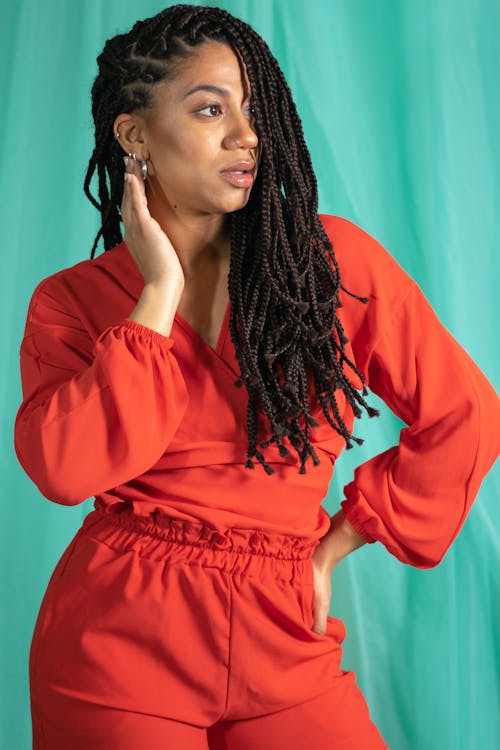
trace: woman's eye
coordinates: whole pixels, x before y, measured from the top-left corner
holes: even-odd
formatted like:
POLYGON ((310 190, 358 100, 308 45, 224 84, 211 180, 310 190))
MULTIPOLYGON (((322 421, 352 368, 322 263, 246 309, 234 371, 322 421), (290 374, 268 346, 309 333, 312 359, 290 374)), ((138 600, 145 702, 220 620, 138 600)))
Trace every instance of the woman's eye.
MULTIPOLYGON (((212 118, 222 113, 221 105, 217 104, 209 104, 204 107, 199 109, 197 112, 209 117, 212 118)), ((254 106, 249 106, 245 109, 249 117, 255 117, 256 110, 254 106)))
POLYGON ((198 110, 199 113, 204 113, 208 111, 209 112, 209 116, 213 116, 220 113, 221 110, 220 105, 216 104, 210 104, 201 109, 198 110))

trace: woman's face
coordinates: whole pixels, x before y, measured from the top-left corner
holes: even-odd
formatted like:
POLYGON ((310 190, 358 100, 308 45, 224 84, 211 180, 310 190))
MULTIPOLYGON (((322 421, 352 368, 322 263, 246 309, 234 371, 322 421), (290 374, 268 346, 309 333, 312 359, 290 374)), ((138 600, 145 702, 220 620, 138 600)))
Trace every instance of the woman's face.
POLYGON ((209 41, 194 49, 194 54, 180 63, 177 75, 171 80, 154 87, 155 106, 141 113, 142 131, 138 140, 142 141, 150 174, 146 187, 148 201, 166 201, 178 211, 199 214, 220 214, 234 211, 246 206, 255 178, 258 155, 258 138, 254 129, 248 79, 231 48, 219 42, 209 41))

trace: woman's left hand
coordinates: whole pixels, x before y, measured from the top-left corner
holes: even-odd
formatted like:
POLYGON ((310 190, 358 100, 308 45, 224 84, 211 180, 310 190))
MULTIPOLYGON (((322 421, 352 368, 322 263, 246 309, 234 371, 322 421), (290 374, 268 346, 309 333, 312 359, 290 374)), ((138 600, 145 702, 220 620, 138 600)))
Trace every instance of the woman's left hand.
POLYGON ((353 551, 367 542, 354 529, 345 517, 342 508, 331 518, 330 529, 326 535, 322 537, 314 552, 312 559, 314 575, 314 589, 315 593, 313 630, 321 634, 325 633, 329 611, 331 595, 331 576, 338 562, 353 551))
POLYGON ((323 551, 320 544, 316 549, 312 557, 314 590, 314 619, 313 630, 321 635, 326 632, 327 618, 329 614, 331 595, 331 577, 335 565, 328 561, 324 560, 323 551))

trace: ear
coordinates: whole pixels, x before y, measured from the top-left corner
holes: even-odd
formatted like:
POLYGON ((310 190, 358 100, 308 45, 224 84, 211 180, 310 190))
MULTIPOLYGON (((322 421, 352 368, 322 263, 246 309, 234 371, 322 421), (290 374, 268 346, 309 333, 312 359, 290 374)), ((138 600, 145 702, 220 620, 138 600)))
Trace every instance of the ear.
POLYGON ((126 153, 135 152, 137 159, 144 158, 144 123, 137 115, 124 113, 117 116, 113 125, 113 135, 126 153))

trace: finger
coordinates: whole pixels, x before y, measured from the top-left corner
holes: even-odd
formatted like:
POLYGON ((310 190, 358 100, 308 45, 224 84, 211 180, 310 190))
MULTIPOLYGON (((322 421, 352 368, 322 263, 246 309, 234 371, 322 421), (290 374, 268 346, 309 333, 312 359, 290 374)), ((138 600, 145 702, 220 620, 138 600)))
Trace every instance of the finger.
POLYGON ((151 218, 147 205, 147 201, 144 189, 139 180, 139 177, 134 172, 129 174, 129 180, 128 185, 130 198, 131 218, 136 221, 141 225, 143 225, 148 222, 151 218))
POLYGON ((124 163, 124 168, 125 170, 124 175, 121 208, 122 217, 125 221, 129 218, 130 208, 130 197, 129 182, 127 177, 128 171, 128 165, 129 159, 128 155, 123 157, 124 163))
POLYGON ((320 607, 314 607, 314 614, 313 631, 314 631, 322 635, 324 635, 326 631, 328 610, 326 607, 320 607))
POLYGON ((326 619, 325 621, 320 623, 317 625, 315 624, 313 628, 313 632, 315 632, 319 634, 320 635, 325 635, 326 631, 326 619))
POLYGON ((122 207, 122 214, 125 224, 132 224, 136 223, 140 225, 152 219, 147 208, 147 200, 141 174, 139 178, 137 160, 128 157, 124 157, 125 168, 122 207))
POLYGON ((145 184, 143 177, 141 164, 139 164, 138 160, 127 157, 125 157, 125 168, 126 172, 135 175, 137 178, 137 186, 139 190, 139 194, 143 196, 143 200, 147 203, 146 199, 145 184))
POLYGON ((125 168, 127 172, 131 173, 137 176, 138 180, 138 186, 141 192, 145 197, 145 182, 143 178, 142 169, 141 165, 138 160, 133 158, 125 157, 125 168))

